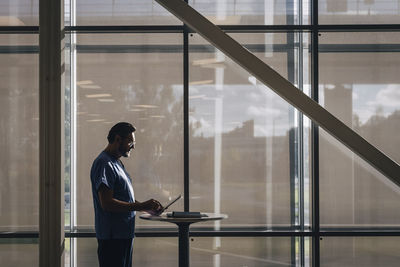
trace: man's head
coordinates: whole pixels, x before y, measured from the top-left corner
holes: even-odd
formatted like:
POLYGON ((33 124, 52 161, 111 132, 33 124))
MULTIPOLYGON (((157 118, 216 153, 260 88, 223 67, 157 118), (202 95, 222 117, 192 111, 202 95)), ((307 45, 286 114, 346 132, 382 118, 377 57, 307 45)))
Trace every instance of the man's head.
POLYGON ((136 129, 132 124, 125 122, 119 122, 111 128, 107 137, 109 144, 109 146, 113 146, 118 152, 121 156, 125 157, 129 157, 130 155, 130 150, 135 147, 135 136, 134 131, 135 133, 136 129))

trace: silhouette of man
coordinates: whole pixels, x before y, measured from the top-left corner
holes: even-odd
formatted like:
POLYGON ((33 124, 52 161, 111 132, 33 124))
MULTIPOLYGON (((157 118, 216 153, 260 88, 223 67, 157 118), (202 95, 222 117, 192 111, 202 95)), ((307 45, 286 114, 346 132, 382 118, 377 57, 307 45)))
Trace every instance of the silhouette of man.
POLYGON ((152 199, 142 202, 135 200, 131 179, 123 164, 120 160, 120 157, 129 157, 131 150, 135 148, 135 128, 132 124, 125 122, 119 122, 111 128, 107 137, 108 141, 108 145, 99 155, 94 161, 90 172, 95 215, 95 223, 96 235, 98 242, 98 258, 100 267, 132 267, 132 253, 135 223, 135 217, 136 211, 145 211, 155 214, 161 213, 163 209, 162 205, 156 200, 152 199))

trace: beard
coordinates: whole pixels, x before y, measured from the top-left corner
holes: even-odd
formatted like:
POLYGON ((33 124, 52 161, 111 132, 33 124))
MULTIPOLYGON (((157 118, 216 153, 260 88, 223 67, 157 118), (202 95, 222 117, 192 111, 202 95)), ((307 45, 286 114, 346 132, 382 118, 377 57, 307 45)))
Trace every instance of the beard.
POLYGON ((129 157, 130 155, 130 149, 131 151, 130 147, 128 150, 126 149, 121 145, 120 144, 118 151, 119 149, 120 154, 124 157, 129 157))

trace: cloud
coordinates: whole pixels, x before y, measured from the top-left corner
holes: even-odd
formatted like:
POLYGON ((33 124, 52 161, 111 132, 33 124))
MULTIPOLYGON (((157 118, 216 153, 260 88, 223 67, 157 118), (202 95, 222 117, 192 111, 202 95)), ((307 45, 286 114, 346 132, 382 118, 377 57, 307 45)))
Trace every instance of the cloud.
POLYGON ((367 104, 371 106, 376 106, 389 107, 400 108, 400 85, 394 84, 389 84, 387 87, 381 90, 377 93, 376 98, 374 101, 369 101, 367 104))
POLYGON ((377 102, 383 106, 387 106, 400 108, 400 85, 393 84, 389 84, 386 88, 378 92, 377 97, 377 102))
POLYGON ((259 93, 253 92, 248 93, 250 94, 246 94, 246 98, 251 101, 253 102, 251 103, 258 102, 260 102, 258 101, 265 99, 262 97, 264 96, 259 93))
POLYGON ((257 136, 279 136, 286 135, 286 134, 290 127, 288 123, 284 122, 276 122, 278 123, 266 124, 258 124, 254 126, 254 135, 257 136))
POLYGON ((277 109, 266 107, 261 107, 251 106, 247 108, 246 113, 247 115, 257 117, 273 116, 276 117, 280 115, 281 113, 281 111, 277 109))
POLYGON ((196 94, 200 93, 199 92, 199 90, 197 86, 190 86, 190 93, 191 95, 196 94))

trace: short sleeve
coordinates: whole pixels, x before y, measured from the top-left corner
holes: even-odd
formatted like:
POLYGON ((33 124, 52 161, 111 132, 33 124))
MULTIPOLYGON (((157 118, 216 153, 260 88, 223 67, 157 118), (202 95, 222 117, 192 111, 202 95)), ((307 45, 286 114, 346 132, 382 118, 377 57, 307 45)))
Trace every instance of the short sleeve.
POLYGON ((116 175, 112 167, 109 162, 101 162, 97 167, 95 172, 94 175, 94 182, 96 190, 97 192, 101 185, 102 184, 106 185, 109 188, 113 190, 116 178, 116 175))

